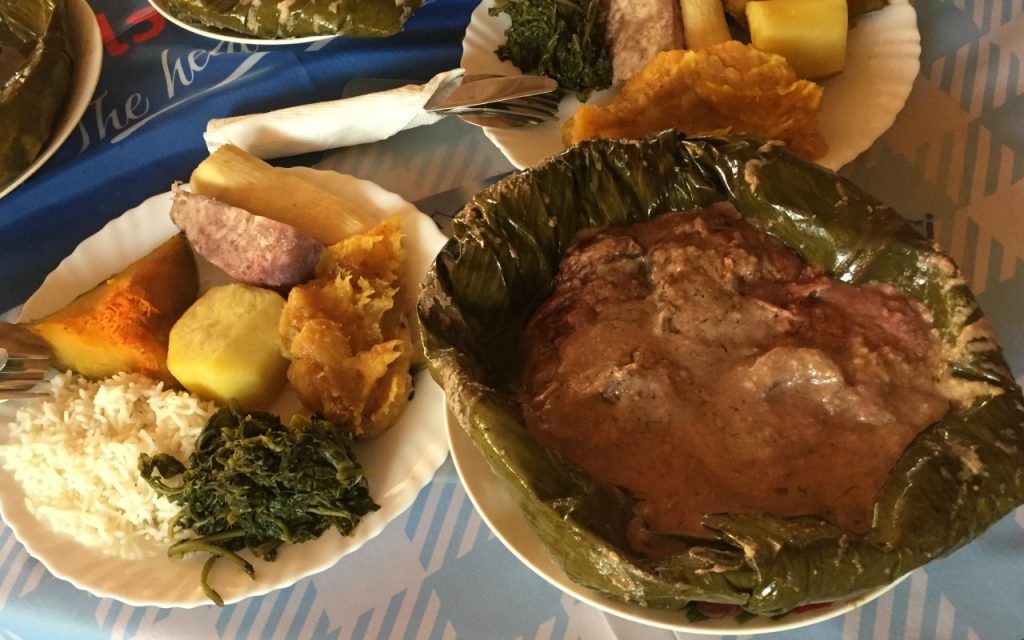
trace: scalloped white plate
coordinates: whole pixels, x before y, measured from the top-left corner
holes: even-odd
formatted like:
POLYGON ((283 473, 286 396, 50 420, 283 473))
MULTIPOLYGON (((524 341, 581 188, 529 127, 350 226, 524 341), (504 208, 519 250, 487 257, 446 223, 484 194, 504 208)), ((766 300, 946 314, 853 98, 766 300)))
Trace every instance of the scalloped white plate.
MULTIPOLYGON (((254 561, 257 576, 252 581, 230 563, 219 563, 210 579, 227 604, 289 586, 301 579, 327 569, 380 533, 389 522, 407 509, 447 456, 443 393, 425 370, 415 376, 415 394, 395 426, 375 439, 355 444, 356 454, 368 477, 372 497, 382 508, 364 517, 351 536, 343 537, 332 528, 316 541, 282 547, 275 562, 254 561)), ((109 597, 133 606, 193 607, 210 603, 198 585, 203 557, 195 556, 175 561, 166 557, 166 547, 156 547, 152 556, 141 560, 124 560, 80 544, 68 536, 53 532, 47 524, 28 511, 23 490, 11 472, 0 467, 0 514, 29 553, 55 575, 96 596, 109 597)), ((145 254, 178 231, 169 218, 171 193, 152 197, 117 218, 82 243, 50 275, 36 293, 26 302, 20 320, 24 321, 52 312, 145 254)), ((405 275, 406 294, 415 297, 425 272, 445 240, 433 221, 406 201, 371 182, 338 173, 301 168, 292 169, 305 178, 344 197, 356 207, 382 218, 401 215, 409 268, 405 275)), ((300 406, 288 391, 270 409, 287 419, 300 406)), ((224 273, 200 260, 200 276, 203 286, 225 279, 224 273)), ((0 404, 0 425, 7 425, 22 400, 0 404)), ((0 443, 7 442, 7 429, 0 430, 0 443)))
POLYGON ((23 183, 47 162, 74 130, 89 105, 99 78, 103 54, 102 41, 95 15, 86 0, 69 0, 67 4, 70 40, 74 59, 70 86, 62 114, 57 118, 49 140, 34 161, 14 179, 5 185, 0 185, 0 199, 5 196, 23 183))
POLYGON ((788 615, 779 619, 756 617, 740 624, 730 617, 714 618, 699 622, 689 622, 685 612, 645 608, 638 605, 614 600, 574 582, 567 576, 532 529, 509 491, 491 469, 484 457, 451 413, 446 411, 446 428, 452 459, 468 495, 484 521, 509 550, 538 575, 563 592, 594 607, 631 621, 674 631, 706 635, 749 635, 787 630, 811 625, 849 612, 877 598, 893 588, 910 574, 905 575, 888 585, 871 590, 855 597, 838 601, 826 606, 788 615))
MULTIPOLYGON (((851 161, 868 148, 890 127, 907 100, 920 67, 920 39, 914 7, 906 0, 892 0, 889 7, 858 18, 856 26, 849 31, 846 69, 840 74, 823 82, 824 91, 819 118, 819 129, 829 145, 829 152, 817 162, 835 171, 851 161)), ((562 150, 560 127, 581 105, 573 96, 562 100, 559 120, 520 129, 484 128, 485 134, 518 169, 527 168, 562 150)), ((461 64, 467 74, 484 73, 513 74, 520 72, 511 63, 500 61, 493 51, 505 40, 505 31, 511 23, 506 13, 493 18, 488 13, 495 0, 483 0, 473 13, 464 38, 461 64)), ((593 94, 588 104, 606 104, 615 94, 614 89, 593 94)))

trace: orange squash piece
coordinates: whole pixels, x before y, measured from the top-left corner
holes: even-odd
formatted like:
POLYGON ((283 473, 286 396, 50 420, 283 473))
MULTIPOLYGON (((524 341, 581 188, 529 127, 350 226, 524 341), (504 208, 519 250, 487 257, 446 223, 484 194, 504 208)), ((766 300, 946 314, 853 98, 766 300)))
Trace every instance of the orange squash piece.
POLYGON ((168 338, 172 325, 196 299, 198 292, 198 276, 194 257, 184 236, 179 233, 142 258, 53 314, 30 323, 30 329, 45 340, 54 351, 55 367, 72 370, 88 378, 103 378, 119 372, 140 373, 177 386, 166 365, 168 338))

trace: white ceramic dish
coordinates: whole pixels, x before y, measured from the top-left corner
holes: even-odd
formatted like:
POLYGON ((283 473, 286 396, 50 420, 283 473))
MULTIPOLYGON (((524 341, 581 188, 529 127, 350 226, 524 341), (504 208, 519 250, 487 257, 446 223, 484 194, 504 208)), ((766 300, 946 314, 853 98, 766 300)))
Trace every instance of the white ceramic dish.
POLYGON ((8 184, 0 186, 0 198, 5 196, 23 183, 44 165, 74 130, 89 105, 99 78, 103 54, 102 41, 95 15, 86 0, 67 0, 70 41, 74 57, 71 81, 63 111, 54 124, 50 138, 37 157, 30 165, 8 184))
POLYGON ((336 37, 336 34, 329 34, 289 38, 261 38, 240 34, 232 31, 199 25, 182 20, 173 14, 167 7, 163 0, 148 0, 151 6, 166 19, 172 23, 186 30, 201 36, 234 43, 254 45, 284 45, 305 44, 336 37))
POLYGON ((501 480, 493 473, 485 459, 451 413, 447 412, 446 425, 451 456, 463 485, 481 517, 508 549, 537 574, 562 591, 601 610, 635 622, 674 631, 711 635, 730 634, 748 635, 781 631, 806 626, 844 614, 884 594, 906 577, 856 597, 835 602, 828 606, 791 614, 779 619, 759 617, 740 623, 731 617, 715 618, 699 622, 690 622, 684 612, 651 609, 611 599, 572 581, 555 561, 530 527, 522 512, 501 480))
MULTIPOLYGON (((847 66, 842 73, 824 82, 824 92, 819 118, 819 129, 829 145, 829 152, 817 162, 834 170, 850 162, 874 143, 893 123, 906 102, 919 71, 920 41, 915 10, 907 0, 892 0, 890 6, 860 18, 849 34, 847 66)), ((518 169, 527 168, 563 150, 559 126, 581 106, 573 96, 562 100, 559 121, 518 129, 484 128, 485 134, 518 169)), ((507 15, 489 16, 488 11, 494 4, 493 0, 483 0, 473 13, 464 37, 461 65, 467 74, 484 73, 513 74, 520 72, 510 63, 499 60, 494 51, 505 39, 505 31, 511 23, 507 15)), ((614 89, 596 93, 588 102, 592 104, 606 104, 614 95, 614 89)))
MULTIPOLYGON (((447 456, 443 393, 424 370, 415 377, 415 394, 396 425, 382 436, 354 447, 368 478, 372 497, 382 508, 364 517, 349 538, 331 529, 318 540, 282 548, 275 563, 255 560, 256 578, 251 580, 229 563, 219 563, 210 579, 227 604, 289 586, 302 578, 323 571, 377 535, 392 520, 407 509, 447 456)), ((27 551, 57 576, 99 597, 110 597, 133 606, 188 607, 210 604, 199 586, 199 572, 204 559, 198 555, 180 560, 167 559, 164 548, 156 548, 153 557, 133 561, 107 556, 49 528, 26 509, 23 490, 10 471, 0 468, 0 514, 27 551)), ((170 193, 153 197, 117 218, 82 243, 56 268, 24 306, 21 321, 52 312, 154 248, 177 231, 169 219, 170 193)), ((337 173, 296 168, 301 175, 341 195, 358 208, 380 216, 402 215, 409 266, 405 281, 409 292, 417 292, 422 278, 445 239, 431 219, 398 196, 370 182, 337 173)), ((285 392, 271 410, 287 419, 298 406, 292 393, 285 392)), ((226 278, 220 271, 200 260, 201 284, 206 285, 226 278)), ((0 405, 0 424, 8 424, 19 403, 12 401, 0 405)), ((7 442, 7 429, 0 431, 0 442, 7 442)))

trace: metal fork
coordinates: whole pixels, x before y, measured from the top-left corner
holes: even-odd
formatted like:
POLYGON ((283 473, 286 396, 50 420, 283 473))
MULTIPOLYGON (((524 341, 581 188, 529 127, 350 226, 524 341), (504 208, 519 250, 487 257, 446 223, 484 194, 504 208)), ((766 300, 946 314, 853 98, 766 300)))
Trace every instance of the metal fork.
POLYGON ((457 116, 468 122, 482 126, 505 127, 519 127, 557 119, 560 101, 565 93, 551 79, 534 76, 504 76, 492 74, 465 75, 456 91, 461 93, 441 92, 426 105, 425 110, 436 113, 457 116), (505 94, 502 98, 490 101, 479 101, 481 97, 505 94), (499 80, 496 85, 491 80, 499 80))
POLYGON ((37 384, 46 378, 51 369, 52 353, 44 341, 24 327, 0 321, 0 378, 0 400, 46 396, 47 392, 33 391, 37 384))
POLYGON ((448 109, 437 112, 459 117, 468 122, 482 126, 507 127, 518 127, 536 124, 557 119, 561 90, 547 94, 535 95, 478 105, 448 109))

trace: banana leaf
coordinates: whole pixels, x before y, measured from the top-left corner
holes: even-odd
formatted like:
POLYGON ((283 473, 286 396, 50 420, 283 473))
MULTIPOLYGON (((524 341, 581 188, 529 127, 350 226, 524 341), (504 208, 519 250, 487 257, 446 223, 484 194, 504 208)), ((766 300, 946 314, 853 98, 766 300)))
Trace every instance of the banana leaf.
POLYGON ((1 0, 0 5, 0 186, 8 183, 33 162, 48 140, 56 121, 64 106, 71 78, 72 60, 68 39, 63 0, 1 0))
POLYGON ((327 35, 343 35, 367 37, 386 36, 399 32, 410 15, 422 4, 423 0, 264 0, 260 2, 249 0, 163 0, 167 10, 174 16, 189 23, 255 37, 272 39, 327 35))
POLYGON ((444 388, 453 414, 512 493, 537 534, 570 578, 615 599, 655 608, 680 609, 692 601, 734 603, 755 614, 778 615, 800 605, 835 600, 890 583, 907 572, 966 543, 1024 501, 1024 403, 993 334, 954 263, 922 237, 893 210, 839 176, 771 144, 747 136, 690 138, 668 131, 639 141, 595 140, 573 147, 532 169, 514 174, 474 197, 455 219, 453 234, 427 274, 417 308, 431 373, 444 388), (708 514, 702 519, 708 536, 669 558, 656 561, 634 556, 623 538, 634 500, 616 487, 604 486, 527 434, 514 392, 521 379, 521 331, 536 306, 551 293, 553 277, 572 237, 582 228, 622 225, 728 200, 747 218, 844 282, 890 282, 929 307, 956 383, 968 399, 919 434, 903 453, 876 497, 872 529, 859 535, 812 516, 784 519, 766 515, 708 514))

